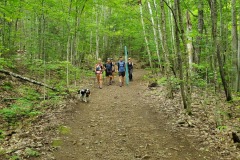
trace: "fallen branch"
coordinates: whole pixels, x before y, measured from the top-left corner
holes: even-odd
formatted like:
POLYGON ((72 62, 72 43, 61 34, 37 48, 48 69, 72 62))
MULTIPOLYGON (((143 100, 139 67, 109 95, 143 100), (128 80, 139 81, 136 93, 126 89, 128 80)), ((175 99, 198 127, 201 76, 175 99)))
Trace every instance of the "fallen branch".
POLYGON ((0 73, 3 73, 7 75, 10 75, 17 78, 27 81, 31 83, 36 84, 41 86, 45 86, 45 87, 54 91, 59 91, 54 87, 52 87, 48 85, 37 81, 26 77, 24 77, 20 75, 6 70, 0 69, 0 73))

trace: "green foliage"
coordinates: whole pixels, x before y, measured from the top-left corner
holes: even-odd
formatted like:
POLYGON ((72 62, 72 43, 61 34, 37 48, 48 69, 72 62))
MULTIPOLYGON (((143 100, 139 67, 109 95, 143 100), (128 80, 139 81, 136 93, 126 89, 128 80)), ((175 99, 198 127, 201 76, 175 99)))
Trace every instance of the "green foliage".
POLYGON ((52 146, 55 147, 59 147, 63 144, 62 140, 56 139, 54 139, 52 143, 52 146))
POLYGON ((12 90, 13 86, 11 82, 4 82, 2 86, 2 87, 5 91, 10 90, 12 90))
MULTIPOLYGON (((36 100, 40 97, 40 93, 39 93, 34 89, 29 86, 23 86, 25 87, 18 88, 18 91, 25 99, 30 100, 36 100)), ((18 100, 21 102, 22 101, 24 102, 25 100, 23 99, 18 100)))
POLYGON ((25 151, 29 158, 30 157, 39 157, 40 155, 40 153, 39 152, 34 150, 30 148, 26 148, 25 151))
POLYGON ((70 131, 71 131, 69 127, 65 126, 59 126, 58 130, 60 133, 65 135, 70 133, 70 131))
POLYGON ((11 160, 21 160, 21 158, 19 156, 15 155, 13 156, 12 156, 8 159, 11 160))
POLYGON ((2 116, 4 120, 8 122, 9 123, 16 123, 18 121, 22 120, 23 118, 27 118, 41 114, 41 112, 34 110, 33 106, 35 105, 30 101, 25 99, 19 99, 21 100, 17 100, 17 102, 11 105, 9 106, 11 107, 1 109, 0 112, 0 116, 2 116))
MULTIPOLYGON (((13 63, 13 61, 9 59, 3 58, 0 57, 0 69, 4 68, 2 67, 14 68, 15 66, 13 63)), ((1 55, 0 54, 0 56, 1 56, 1 55)))
MULTIPOLYGON (((81 67, 77 67, 66 61, 51 61, 47 63, 44 66, 44 62, 41 60, 36 59, 34 60, 27 60, 23 63, 30 69, 32 75, 39 75, 40 78, 44 77, 44 71, 46 74, 46 83, 50 85, 52 85, 62 92, 63 90, 63 93, 66 89, 67 83, 66 84, 67 76, 71 85, 73 82, 74 84, 75 80, 80 80, 84 78, 94 76, 94 72, 93 74, 92 69, 88 65, 81 67), (68 68, 68 76, 67 73, 67 66, 68 68)), ((94 62, 89 62, 90 66, 94 66, 92 63, 94 62)))
POLYGON ((6 63, 4 59, 5 58, 0 58, 0 68, 1 70, 3 66, 7 64, 6 63))
POLYGON ((160 77, 162 78, 158 79, 158 84, 166 84, 167 80, 167 78, 165 77, 160 77))
POLYGON ((220 129, 218 130, 222 131, 227 129, 227 126, 218 126, 217 129, 220 129))
POLYGON ((2 130, 0 130, 0 142, 5 138, 4 131, 2 130))

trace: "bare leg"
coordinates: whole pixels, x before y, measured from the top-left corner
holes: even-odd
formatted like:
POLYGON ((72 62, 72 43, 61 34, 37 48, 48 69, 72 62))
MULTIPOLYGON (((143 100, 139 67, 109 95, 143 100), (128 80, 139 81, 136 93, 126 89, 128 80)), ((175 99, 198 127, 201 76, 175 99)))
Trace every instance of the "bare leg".
POLYGON ((99 74, 96 74, 97 82, 99 88, 100 85, 99 74))
POLYGON ((124 77, 122 77, 122 85, 124 85, 124 77))
POLYGON ((122 76, 119 76, 120 87, 122 87, 122 76))
POLYGON ((114 80, 114 71, 112 74, 112 83, 114 80))
POLYGON ((113 77, 111 76, 109 76, 109 83, 111 86, 112 82, 113 77))
POLYGON ((99 74, 99 87, 101 90, 102 86, 102 74, 99 74))
POLYGON ((108 84, 106 85, 110 85, 110 76, 106 77, 108 78, 108 84))

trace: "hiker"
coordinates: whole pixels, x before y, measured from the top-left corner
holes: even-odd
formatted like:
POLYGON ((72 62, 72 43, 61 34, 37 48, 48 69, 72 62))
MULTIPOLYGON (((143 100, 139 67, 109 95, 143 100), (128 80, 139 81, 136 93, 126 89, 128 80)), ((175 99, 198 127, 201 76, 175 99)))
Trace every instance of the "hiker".
POLYGON ((118 70, 119 80, 120 86, 121 88, 124 84, 125 70, 125 62, 123 61, 123 57, 121 56, 119 57, 118 66, 118 70))
POLYGON ((128 58, 128 68, 129 76, 129 80, 132 81, 133 75, 132 76, 133 70, 133 61, 132 63, 131 58, 128 58))
POLYGON ((112 67, 113 69, 112 63, 110 59, 111 58, 108 58, 106 64, 104 64, 104 68, 106 72, 106 76, 109 80, 108 86, 109 85, 113 84, 112 83, 112 67))
POLYGON ((112 82, 114 82, 115 70, 115 63, 113 62, 113 58, 110 58, 110 60, 112 64, 112 82))
POLYGON ((102 88, 102 74, 104 70, 103 71, 103 67, 102 63, 101 58, 99 58, 97 64, 95 66, 95 71, 97 79, 98 86, 101 90, 102 88))

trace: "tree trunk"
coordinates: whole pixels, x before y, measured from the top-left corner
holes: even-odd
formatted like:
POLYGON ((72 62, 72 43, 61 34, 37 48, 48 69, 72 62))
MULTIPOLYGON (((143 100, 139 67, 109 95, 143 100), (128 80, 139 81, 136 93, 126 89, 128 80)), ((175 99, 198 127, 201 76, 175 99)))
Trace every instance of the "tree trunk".
POLYGON ((151 69, 153 67, 152 64, 151 55, 149 47, 149 43, 147 37, 145 29, 145 26, 143 16, 142 5, 140 2, 139 6, 140 10, 141 21, 144 35, 145 43, 146 43, 146 47, 148 55, 150 65, 151 69))
POLYGON ((178 6, 177 4, 178 9, 177 7, 179 24, 180 35, 183 45, 184 52, 188 51, 186 49, 187 42, 186 44, 186 38, 184 30, 185 27, 184 26, 182 12, 181 4, 180 0, 177 2, 178 6))
POLYGON ((163 52, 165 59, 166 62, 165 63, 166 65, 165 66, 167 81, 169 93, 168 96, 169 98, 173 98, 172 83, 171 85, 170 74, 170 65, 169 56, 169 52, 167 44, 167 40, 166 36, 167 38, 166 23, 166 19, 165 14, 164 1, 162 0, 160 1, 161 11, 161 29, 162 33, 161 36, 162 34, 163 48, 163 52))
POLYGON ((192 31, 192 25, 190 15, 188 11, 187 12, 187 17, 186 15, 187 19, 187 43, 188 59, 188 64, 187 77, 188 75, 187 80, 187 92, 188 98, 186 99, 188 99, 187 103, 188 101, 188 106, 187 110, 188 114, 191 114, 191 105, 192 97, 191 99, 192 93, 192 74, 193 70, 192 72, 193 58, 193 52, 194 52, 193 50, 192 37, 190 36, 192 31))
POLYGON ((150 2, 148 0, 147 4, 148 3, 149 12, 151 17, 152 27, 153 27, 154 39, 156 51, 158 59, 158 65, 160 69, 161 67, 161 60, 159 51, 159 47, 158 42, 157 33, 155 28, 155 24, 152 12, 152 10, 150 2))
POLYGON ((68 89, 69 83, 69 54, 70 50, 69 52, 70 48, 71 43, 70 45, 71 42, 70 41, 71 36, 69 34, 67 44, 67 48, 66 52, 67 54, 67 60, 66 73, 66 85, 68 89))
POLYGON ((182 99, 183 105, 185 110, 186 108, 187 110, 187 103, 186 99, 185 90, 183 74, 182 58, 182 54, 180 48, 180 40, 179 36, 178 21, 178 16, 179 0, 174 0, 174 7, 175 23, 175 41, 176 47, 175 47, 176 49, 178 60, 179 75, 180 81, 180 87, 182 99))
POLYGON ((217 59, 216 55, 217 51, 217 0, 211 0, 211 1, 209 0, 210 7, 211 11, 212 27, 212 42, 213 40, 212 44, 213 48, 212 46, 212 60, 211 58, 212 62, 212 66, 214 77, 213 82, 214 80, 214 84, 215 92, 217 92, 217 70, 216 72, 217 63, 216 59, 217 59))
POLYGON ((197 64, 201 63, 200 62, 200 57, 202 49, 201 44, 202 46, 202 41, 203 27, 204 23, 203 18, 204 11, 203 13, 203 0, 198 0, 198 35, 196 39, 196 48, 194 56, 194 62, 197 64))
POLYGON ((228 101, 231 101, 232 100, 231 91, 226 80, 225 75, 224 68, 220 52, 219 46, 217 46, 217 57, 219 65, 219 70, 221 77, 222 82, 224 89, 226 97, 227 102, 228 101))
POLYGON ((232 42, 231 40, 232 48, 232 54, 233 70, 233 79, 232 77, 233 88, 235 91, 239 91, 238 85, 239 81, 238 76, 238 61, 237 57, 238 53, 238 39, 237 26, 237 22, 236 5, 236 0, 231 0, 232 16, 232 42))
POLYGON ((240 38, 238 38, 238 74, 237 72, 238 76, 238 92, 240 92, 240 38))
POLYGON ((99 29, 98 31, 99 24, 99 20, 98 13, 96 13, 96 59, 100 58, 99 57, 99 29))
POLYGON ((163 49, 163 45, 162 36, 160 23, 159 19, 160 20, 159 16, 158 11, 156 0, 152 1, 154 2, 154 7, 156 11, 157 23, 158 35, 159 33, 158 37, 159 35, 159 40, 161 44, 162 49, 163 49))
MULTIPOLYGON (((171 41, 172 45, 171 43, 172 48, 172 52, 176 54, 177 52, 176 53, 175 42, 174 38, 175 40, 174 30, 174 26, 173 13, 172 15, 171 10, 167 10, 169 11, 168 15, 169 13, 169 23, 171 34, 171 41)), ((172 63, 171 69, 175 77, 177 77, 177 72, 176 74, 177 69, 177 65, 178 61, 177 63, 177 58, 174 57, 177 57, 177 55, 176 55, 173 57, 175 58, 169 59, 173 62, 172 63)), ((169 3, 170 0, 167 2, 169 3)))

